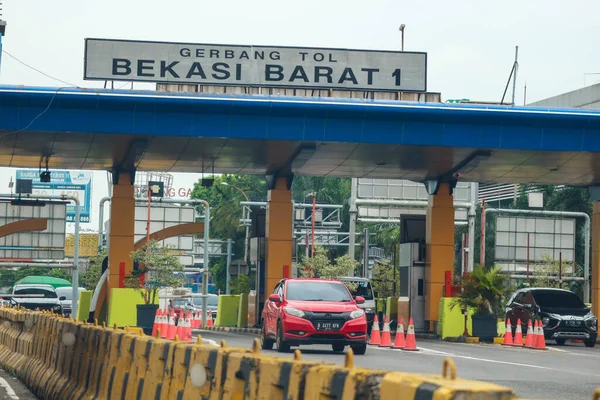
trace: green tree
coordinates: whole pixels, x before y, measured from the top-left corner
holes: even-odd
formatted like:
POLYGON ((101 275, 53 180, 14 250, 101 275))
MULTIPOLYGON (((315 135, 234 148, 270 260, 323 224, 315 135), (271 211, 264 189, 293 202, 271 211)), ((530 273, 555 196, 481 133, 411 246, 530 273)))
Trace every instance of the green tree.
POLYGON ((488 269, 482 266, 476 266, 472 272, 463 276, 459 280, 463 289, 456 301, 451 305, 451 309, 457 306, 463 310, 473 308, 475 315, 493 315, 497 316, 502 314, 504 304, 503 302, 508 292, 509 288, 508 283, 509 279, 507 275, 501 273, 501 267, 497 266, 488 269))
POLYGON ((348 276, 352 274, 359 264, 355 261, 350 259, 347 254, 336 258, 333 263, 330 261, 327 250, 320 246, 315 246, 315 253, 314 258, 308 257, 303 257, 302 265, 307 268, 300 268, 300 272, 301 276, 308 277, 333 278, 338 278, 348 276))
POLYGON ((311 202, 312 198, 311 193, 316 193, 317 202, 322 203, 343 205, 344 206, 340 213, 340 219, 342 223, 341 231, 347 232, 349 225, 349 200, 351 192, 351 178, 322 177, 302 176, 295 176, 292 185, 293 197, 296 202, 311 202))
POLYGON ((146 304, 154 304, 158 292, 161 288, 170 287, 176 288, 181 287, 184 283, 183 271, 183 267, 180 263, 178 258, 171 251, 170 247, 160 246, 157 241, 152 241, 139 249, 131 253, 131 257, 133 261, 139 264, 138 268, 133 270, 131 276, 127 277, 125 284, 127 288, 143 289, 140 290, 146 304), (148 279, 146 285, 147 291, 142 288, 140 281, 140 277, 147 275, 148 279))
POLYGON ((84 287, 89 290, 95 290, 96 287, 101 277, 102 271, 102 265, 103 261, 108 255, 108 251, 105 249, 101 249, 96 255, 88 260, 88 267, 86 271, 81 275, 81 279, 80 281, 83 286, 84 287))
POLYGON ((215 284, 215 288, 220 291, 225 292, 226 288, 226 262, 223 256, 218 262, 214 262, 212 266, 211 266, 209 270, 212 278, 215 284))
POLYGON ((251 278, 246 275, 241 275, 235 278, 230 281, 230 290, 232 295, 237 295, 245 293, 249 293, 251 289, 251 278))
POLYGON ((399 295, 399 271, 394 271, 394 267, 389 260, 378 260, 373 267, 373 277, 371 280, 374 290, 379 298, 396 297, 399 295))
MULTIPOLYGON (((264 177, 251 175, 220 175, 214 177, 214 184, 210 187, 203 187, 200 180, 195 184, 190 198, 206 200, 211 208, 211 238, 225 239, 233 239, 233 252, 237 258, 242 258, 244 254, 245 228, 240 226, 239 221, 242 216, 242 208, 239 202, 247 200, 242 191, 243 191, 250 201, 267 201, 267 189, 264 177)), ((216 262, 222 264, 226 261, 224 257, 216 262)))
POLYGON ((562 268, 563 276, 565 271, 573 270, 575 264, 563 262, 561 266, 559 261, 552 258, 545 254, 543 255, 544 263, 536 264, 533 268, 531 287, 549 287, 569 290, 570 288, 568 282, 558 280, 562 268))
POLYGON ((72 275, 68 269, 58 268, 53 268, 48 272, 48 276, 52 276, 52 277, 64 279, 70 281, 71 281, 72 275))

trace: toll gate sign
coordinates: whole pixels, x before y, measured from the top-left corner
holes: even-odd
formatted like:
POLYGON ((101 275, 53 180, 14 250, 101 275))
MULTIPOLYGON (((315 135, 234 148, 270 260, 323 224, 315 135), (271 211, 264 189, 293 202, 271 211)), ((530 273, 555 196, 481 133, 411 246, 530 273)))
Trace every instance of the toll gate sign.
POLYGON ((88 38, 85 42, 84 80, 139 81, 178 84, 192 84, 226 86, 242 86, 337 89, 380 91, 426 92, 427 54, 422 52, 381 51, 317 48, 250 46, 176 43, 98 39, 88 38))

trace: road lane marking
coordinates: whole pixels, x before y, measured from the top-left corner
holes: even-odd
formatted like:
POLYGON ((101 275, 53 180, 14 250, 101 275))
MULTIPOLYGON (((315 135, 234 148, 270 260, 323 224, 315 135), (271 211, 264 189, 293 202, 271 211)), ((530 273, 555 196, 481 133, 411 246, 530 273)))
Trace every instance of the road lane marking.
POLYGON ((8 397, 12 400, 19 400, 19 398, 16 394, 13 389, 10 385, 4 378, 0 377, 0 387, 4 388, 8 397))

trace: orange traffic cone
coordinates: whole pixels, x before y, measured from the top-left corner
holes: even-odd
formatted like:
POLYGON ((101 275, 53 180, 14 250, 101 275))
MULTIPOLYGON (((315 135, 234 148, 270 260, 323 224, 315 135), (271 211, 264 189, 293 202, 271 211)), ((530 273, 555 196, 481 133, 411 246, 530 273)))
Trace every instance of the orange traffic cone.
MULTIPOLYGON (((526 337, 525 347, 528 348, 534 348, 536 336, 535 337, 534 331, 532 325, 531 319, 529 319, 528 323, 528 327, 526 337)), ((537 325, 537 320, 536 322, 536 327, 537 325)))
POLYGON ((173 340, 174 340, 176 332, 175 319, 174 311, 171 311, 169 317, 167 330, 166 339, 173 340))
POLYGON ((507 318, 506 321, 506 330, 503 343, 501 344, 504 345, 510 345, 512 346, 514 344, 512 334, 512 327, 510 323, 510 319, 507 318))
POLYGON ((517 347, 521 347, 523 346, 523 342, 522 331, 521 323, 520 319, 518 319, 516 329, 513 346, 517 347))
POLYGON ((182 340, 184 342, 191 342, 193 341, 192 337, 191 324, 191 313, 187 313, 184 320, 182 340))
POLYGON ((400 317, 397 328, 396 332, 395 341, 393 347, 395 349, 403 349, 405 346, 405 338, 403 324, 403 319, 404 318, 400 317))
POLYGON ((214 326, 212 312, 211 310, 208 310, 207 323, 207 327, 212 327, 214 326))
POLYGON ((168 329, 169 323, 168 309, 164 309, 162 314, 160 332, 161 330, 161 336, 162 338, 166 338, 168 329))
POLYGON ((201 326, 200 325, 197 312, 193 312, 192 315, 191 326, 193 329, 197 329, 201 326))
POLYGON ((180 339, 178 340, 182 341, 184 337, 184 327, 185 321, 184 314, 183 311, 178 319, 176 327, 176 336, 180 339))
POLYGON ((152 337, 156 337, 158 329, 161 328, 160 323, 161 325, 162 317, 162 312, 159 307, 156 311, 155 318, 152 331, 152 337))
POLYGON ((536 347, 534 348, 541 350, 547 350, 545 338, 542 323, 540 320, 538 323, 538 332, 537 336, 536 347))
POLYGON ((379 323, 377 315, 376 313, 374 319, 372 326, 371 335, 369 344, 374 345, 379 345, 381 341, 380 335, 379 324, 379 323))
POLYGON ((388 318, 386 315, 384 318, 384 322, 383 329, 381 335, 381 340, 379 346, 380 347, 392 347, 391 338, 391 334, 389 325, 388 318))
POLYGON ((409 321, 408 329, 407 330, 406 341, 405 346, 403 350, 412 351, 417 351, 416 342, 416 341, 413 318, 411 317, 409 321))

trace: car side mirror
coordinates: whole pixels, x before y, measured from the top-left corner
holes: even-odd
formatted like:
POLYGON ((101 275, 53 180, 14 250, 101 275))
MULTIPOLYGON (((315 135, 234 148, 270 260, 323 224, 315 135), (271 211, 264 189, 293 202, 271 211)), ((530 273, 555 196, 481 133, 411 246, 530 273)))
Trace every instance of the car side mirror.
POLYGON ((62 301, 66 300, 66 296, 62 296, 58 299, 61 301, 62 301))
POLYGON ((364 297, 360 296, 357 296, 356 298, 356 302, 357 304, 361 304, 365 303, 365 301, 364 297))
POLYGON ((270 295, 268 299, 273 302, 276 303, 281 303, 281 299, 279 295, 275 293, 274 293, 270 295))

